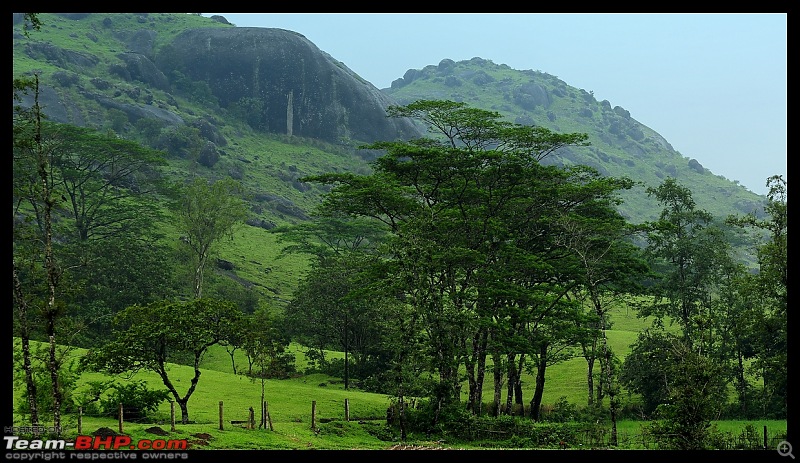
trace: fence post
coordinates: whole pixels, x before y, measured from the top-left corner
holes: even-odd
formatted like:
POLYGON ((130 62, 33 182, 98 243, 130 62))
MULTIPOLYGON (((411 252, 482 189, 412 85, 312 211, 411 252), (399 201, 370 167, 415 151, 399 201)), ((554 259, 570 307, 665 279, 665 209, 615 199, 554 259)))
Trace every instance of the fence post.
POLYGON ((170 411, 171 431, 175 433, 175 402, 171 400, 170 401, 170 411))
POLYGON ((255 428, 254 409, 253 407, 249 407, 249 413, 248 418, 247 429, 252 430, 255 428))
POLYGON ((224 430, 223 421, 223 401, 219 401, 219 430, 224 430))
POLYGON ((119 432, 121 435, 123 432, 123 404, 119 402, 119 412, 118 416, 119 432))
POLYGON ((82 407, 78 407, 77 429, 78 435, 82 435, 82 407))
POLYGON ((316 402, 314 399, 312 402, 311 425, 311 429, 316 431, 315 416, 316 406, 316 402))
POLYGON ((345 409, 345 421, 350 421, 349 404, 349 399, 346 398, 344 403, 345 409))
POLYGON ((264 400, 264 408, 267 421, 270 431, 274 431, 273 426, 269 412, 268 406, 268 402, 264 400))

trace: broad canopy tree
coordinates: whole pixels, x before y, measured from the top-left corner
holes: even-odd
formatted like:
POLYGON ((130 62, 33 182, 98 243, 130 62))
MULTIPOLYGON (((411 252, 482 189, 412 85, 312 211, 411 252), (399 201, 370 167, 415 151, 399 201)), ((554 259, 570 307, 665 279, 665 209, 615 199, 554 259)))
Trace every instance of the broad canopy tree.
POLYGON ((180 407, 182 424, 189 422, 188 401, 196 388, 201 374, 200 362, 208 347, 230 340, 243 314, 233 303, 211 299, 195 299, 187 302, 165 300, 141 306, 134 305, 115 316, 115 339, 101 348, 89 351, 82 361, 83 366, 91 370, 103 371, 109 374, 132 374, 140 370, 147 370, 157 373, 180 407), (193 374, 189 379, 189 386, 182 396, 175 386, 175 371, 167 364, 189 364, 193 369, 193 374))
MULTIPOLYGON (((303 180, 335 185, 323 201, 323 210, 354 217, 371 218, 383 224, 391 232, 382 255, 391 264, 385 266, 384 283, 417 312, 419 325, 424 328, 430 354, 429 372, 439 379, 431 397, 441 405, 461 401, 461 367, 466 368, 469 391, 468 409, 479 413, 487 355, 490 349, 504 354, 540 356, 545 332, 575 335, 548 325, 573 307, 566 299, 568 289, 575 286, 579 277, 569 250, 554 240, 559 227, 555 217, 586 213, 580 207, 592 203, 612 205, 618 190, 632 187, 629 180, 604 178, 588 167, 562 168, 540 162, 562 147, 587 145, 586 134, 557 134, 540 127, 522 126, 500 120, 499 113, 466 107, 464 103, 445 101, 418 101, 408 105, 388 108, 391 117, 411 117, 427 124, 433 136, 417 140, 376 142, 365 148, 384 150, 386 154, 375 161, 372 175, 324 174, 303 180), (513 338, 499 337, 499 333, 520 332, 513 338)), ((543 342, 553 347, 557 342, 543 342)))

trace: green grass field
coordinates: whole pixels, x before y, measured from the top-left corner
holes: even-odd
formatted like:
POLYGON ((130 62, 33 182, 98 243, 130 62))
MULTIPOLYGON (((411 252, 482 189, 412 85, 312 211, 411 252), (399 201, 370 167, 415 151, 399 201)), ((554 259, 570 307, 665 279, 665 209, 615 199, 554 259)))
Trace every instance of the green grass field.
MULTIPOLYGON (((143 439, 186 439, 194 449, 385 449, 399 443, 399 436, 387 434, 384 426, 389 396, 354 390, 346 390, 339 379, 317 374, 290 379, 265 381, 264 391, 273 427, 272 431, 262 429, 246 430, 243 425, 230 422, 247 420, 252 406, 258 424, 261 396, 261 383, 231 372, 230 357, 222 347, 209 352, 196 390, 189 401, 189 424, 180 424, 180 409, 175 407, 176 420, 175 431, 171 429, 171 404, 163 403, 149 422, 142 424, 123 422, 123 432, 136 441, 143 439), (345 400, 349 406, 349 421, 345 420, 345 400), (312 429, 312 404, 315 411, 315 430, 312 429), (220 403, 222 403, 222 429, 220 429, 220 403), (153 434, 157 431, 165 431, 165 435, 153 434)), ((117 416, 99 417, 82 416, 80 434, 76 414, 67 414, 62 421, 65 438, 91 434, 103 427, 119 432, 119 422, 117 416)), ((623 421, 618 424, 621 445, 637 448, 636 440, 643 422, 623 421)), ((185 393, 193 372, 191 367, 174 365, 169 373, 180 393, 185 393)), ((152 390, 164 388, 156 374, 141 371, 129 379, 145 381, 152 390)), ((771 434, 786 432, 786 421, 751 421, 758 431, 766 424, 771 434)), ((86 390, 89 381, 109 378, 99 373, 83 373, 74 394, 79 395, 86 390)), ((554 368, 553 390, 546 396, 553 398, 570 390, 554 368)), ((716 422, 719 429, 736 434, 741 433, 747 423, 742 421, 716 422)), ((427 437, 411 435, 406 443, 422 446, 439 445, 429 442, 427 437)), ((305 358, 297 346, 293 346, 300 366, 304 364, 305 358)), ((15 414, 15 425, 23 425, 23 418, 15 414)), ((582 399, 584 393, 579 385, 574 393, 582 399)), ((70 355, 79 356, 85 351, 76 348, 70 355)), ((19 388, 14 389, 15 404, 20 397, 19 388)), ((457 448, 474 448, 459 444, 457 448)))

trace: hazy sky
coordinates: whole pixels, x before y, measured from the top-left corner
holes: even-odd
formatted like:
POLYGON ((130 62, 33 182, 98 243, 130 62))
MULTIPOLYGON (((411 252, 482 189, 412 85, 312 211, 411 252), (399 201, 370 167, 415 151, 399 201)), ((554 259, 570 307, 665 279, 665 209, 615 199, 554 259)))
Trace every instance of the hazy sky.
POLYGON ((409 69, 421 69, 447 58, 457 61, 478 57, 519 70, 537 70, 556 76, 570 86, 594 92, 595 99, 626 108, 634 119, 660 133, 682 156, 695 159, 712 172, 738 182, 757 194, 766 194, 766 178, 779 173, 787 179, 787 13, 771 13, 441 13, 203 13, 204 17, 219 14, 237 26, 280 28, 297 32, 381 90, 389 87, 409 69))

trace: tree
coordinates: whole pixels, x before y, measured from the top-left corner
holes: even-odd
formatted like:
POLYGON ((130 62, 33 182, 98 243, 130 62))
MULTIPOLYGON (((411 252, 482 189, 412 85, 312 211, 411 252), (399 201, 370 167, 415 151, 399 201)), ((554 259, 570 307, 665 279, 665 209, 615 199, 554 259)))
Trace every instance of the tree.
POLYGON ((617 442, 616 418, 619 406, 617 368, 618 361, 608 345, 607 332, 611 325, 608 314, 612 304, 622 302, 624 297, 643 292, 640 282, 649 271, 647 264, 641 257, 639 248, 635 246, 632 239, 638 228, 627 224, 623 217, 611 207, 614 203, 610 201, 594 201, 583 206, 581 214, 562 215, 558 221, 560 231, 556 236, 556 242, 570 251, 574 259, 578 284, 573 296, 590 310, 591 316, 576 319, 586 321, 590 334, 587 342, 582 343, 583 355, 587 362, 588 405, 600 407, 606 392, 609 397, 609 411, 612 424, 611 440, 614 446, 617 442), (600 380, 595 394, 593 369, 596 359, 600 365, 600 380))
POLYGON ((182 423, 189 422, 188 401, 196 388, 201 374, 200 361, 208 348, 230 338, 242 315, 235 305, 228 302, 210 299, 196 299, 186 302, 161 301, 142 306, 136 305, 129 307, 115 317, 115 339, 99 349, 89 351, 81 362, 87 369, 104 371, 111 374, 135 373, 140 370, 148 370, 157 373, 180 407, 182 423), (183 397, 177 390, 170 375, 169 363, 182 363, 187 360, 195 371, 188 388, 183 397))
MULTIPOLYGON (((158 243, 160 236, 152 225, 161 218, 153 196, 160 182, 157 168, 165 163, 161 153, 144 148, 132 142, 104 135, 89 129, 63 124, 44 123, 42 129, 42 140, 54 152, 50 169, 53 185, 61 199, 54 209, 60 228, 54 230, 58 244, 57 249, 63 267, 70 270, 71 288, 76 289, 74 298, 64 301, 70 310, 73 323, 84 323, 100 329, 96 334, 102 334, 102 328, 114 313, 133 303, 142 303, 169 296, 169 266, 165 264, 164 247, 158 243)), ((26 169, 15 169, 15 182, 24 182, 26 169)), ((33 211, 41 210, 36 203, 32 203, 33 211)), ((90 335, 81 335, 87 343, 90 335)))
POLYGON ((663 372, 666 402, 658 406, 656 417, 646 429, 660 443, 660 448, 684 450, 699 450, 706 449, 712 432, 711 421, 716 418, 717 413, 725 402, 726 384, 720 366, 695 350, 682 339, 673 338, 666 351, 666 368, 663 372))
POLYGON ((730 261, 730 246, 719 227, 713 224, 713 215, 703 210, 697 209, 689 189, 681 185, 673 178, 668 178, 658 188, 647 188, 648 194, 655 197, 664 207, 658 220, 647 225, 647 246, 645 250, 653 268, 663 275, 654 284, 653 289, 656 299, 652 305, 640 311, 640 316, 652 315, 662 319, 666 317, 680 324, 686 341, 708 351, 712 342, 710 329, 713 321, 710 311, 713 291, 722 267, 730 261))
POLYGON ((759 271, 756 275, 748 276, 749 293, 754 311, 752 317, 753 345, 755 361, 754 368, 757 375, 763 379, 764 387, 763 411, 778 417, 785 416, 787 408, 788 384, 788 326, 787 322, 788 304, 788 281, 787 277, 788 259, 787 249, 788 233, 787 198, 787 181, 777 174, 768 178, 766 184, 769 188, 765 210, 767 218, 759 219, 753 214, 743 217, 729 217, 727 222, 744 228, 748 228, 765 234, 766 240, 759 243, 757 250, 759 271))
POLYGON ((81 243, 79 255, 70 255, 75 263, 71 270, 72 283, 77 289, 70 298, 71 316, 76 324, 85 326, 73 338, 74 345, 88 348, 103 344, 111 338, 114 315, 132 305, 149 303, 174 297, 179 289, 175 278, 174 249, 148 236, 148 232, 143 230, 141 234, 123 234, 113 239, 97 239, 81 243))
POLYGON ((193 182, 185 187, 182 198, 176 206, 176 226, 181 234, 182 242, 188 246, 193 255, 193 294, 195 298, 202 298, 204 272, 214 245, 221 239, 225 237, 233 238, 234 231, 242 225, 247 216, 247 209, 244 201, 240 196, 242 187, 235 180, 228 178, 211 183, 201 178, 195 178, 193 182))
POLYGON ((672 345, 678 342, 674 334, 667 333, 661 329, 648 328, 640 332, 629 353, 623 362, 620 380, 628 390, 641 396, 644 415, 652 417, 658 406, 668 400, 667 384, 669 380, 668 372, 670 358, 668 354, 672 345))
POLYGON ((58 153, 53 166, 60 190, 65 196, 66 215, 74 225, 75 239, 82 242, 91 239, 101 239, 116 238, 133 230, 138 231, 143 230, 159 217, 151 196, 159 184, 156 168, 166 163, 163 153, 143 147, 134 142, 101 134, 93 130, 64 124, 46 124, 42 134, 58 153))
POLYGON ((719 344, 711 355, 718 363, 727 367, 726 372, 731 379, 737 392, 740 416, 746 419, 753 418, 755 394, 752 393, 754 387, 747 373, 749 362, 756 356, 756 347, 762 338, 758 321, 766 304, 757 288, 754 275, 748 273, 743 263, 732 263, 723 269, 723 273, 717 292, 718 296, 713 303, 715 312, 719 318, 717 325, 719 344))
POLYGON ((282 324, 279 317, 262 308, 251 315, 243 318, 240 328, 240 345, 244 350, 249 362, 249 368, 247 374, 253 379, 259 379, 261 386, 261 420, 258 428, 267 428, 267 411, 265 407, 265 381, 270 378, 286 378, 295 371, 295 355, 285 351, 289 343, 289 338, 281 328, 282 324))
POLYGON ((381 312, 381 297, 374 294, 366 295, 360 286, 359 274, 371 265, 368 258, 351 253, 341 256, 328 258, 314 265, 300 284, 287 308, 286 322, 288 331, 297 339, 302 339, 304 343, 317 349, 322 359, 322 349, 333 349, 345 353, 343 375, 345 390, 350 388, 352 364, 365 369, 368 359, 378 353, 382 335, 377 321, 384 316, 381 312))
MULTIPOLYGON (((58 323, 63 313, 63 305, 56 297, 63 270, 58 261, 54 250, 53 215, 59 200, 56 191, 56 179, 52 173, 58 151, 49 145, 42 135, 43 115, 39 102, 39 76, 35 73, 32 80, 14 80, 14 101, 18 100, 21 92, 34 91, 34 103, 29 112, 15 106, 13 124, 13 157, 14 177, 13 184, 14 224, 24 202, 33 210, 34 230, 27 227, 24 235, 14 232, 15 246, 13 271, 14 297, 23 338, 23 361, 26 371, 32 421, 37 424, 38 416, 37 408, 33 402, 36 396, 32 380, 29 343, 30 328, 29 321, 29 306, 33 301, 32 294, 42 292, 41 312, 44 319, 44 333, 49 343, 48 367, 51 380, 53 403, 53 427, 61 429, 61 412, 63 395, 59 376, 60 362, 58 358, 56 337, 58 323), (39 288, 23 288, 23 281, 20 276, 21 265, 17 262, 21 255, 33 259, 27 265, 35 272, 40 271, 45 275, 42 284, 46 290, 39 288), (23 254, 17 252, 16 238, 23 236, 32 240, 32 247, 28 247, 23 254)), ((38 20, 34 17, 34 27, 38 29, 38 20)))
MULTIPOLYGON (((518 352, 515 344, 498 334, 504 324, 517 323, 515 330, 534 322, 537 315, 553 322, 561 311, 546 308, 569 306, 559 301, 575 283, 567 251, 552 240, 556 211, 580 213, 580 206, 591 200, 607 200, 615 190, 625 188, 630 182, 607 180, 606 189, 598 188, 598 180, 588 167, 563 168, 543 165, 539 162, 563 146, 587 144, 585 134, 557 134, 540 127, 521 126, 500 120, 500 114, 448 101, 418 101, 408 105, 388 108, 389 116, 416 118, 427 124, 434 137, 408 141, 378 142, 365 147, 387 152, 375 161, 373 175, 326 174, 302 180, 335 185, 323 201, 323 210, 375 220, 390 230, 382 254, 386 259, 386 280, 395 281, 396 296, 416 311, 417 321, 429 344, 429 372, 439 379, 432 391, 432 399, 441 404, 460 401, 461 369, 465 367, 470 390, 468 407, 474 414, 480 410, 483 375, 490 346, 503 355, 518 352), (516 310, 521 317, 515 321, 508 317, 516 310)), ((568 337, 568 331, 551 326, 550 333, 568 337)), ((529 344, 539 346, 543 340, 530 339, 529 344)))

